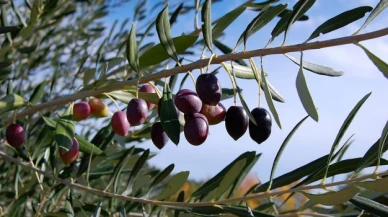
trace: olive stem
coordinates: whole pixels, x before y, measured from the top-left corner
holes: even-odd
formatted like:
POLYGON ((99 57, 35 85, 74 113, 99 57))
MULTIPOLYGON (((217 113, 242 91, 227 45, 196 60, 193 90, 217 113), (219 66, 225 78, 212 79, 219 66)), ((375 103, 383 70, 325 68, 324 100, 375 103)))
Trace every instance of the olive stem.
MULTIPOLYGON (((100 88, 94 88, 90 90, 78 92, 73 94, 66 95, 53 100, 36 105, 32 108, 21 111, 15 116, 18 118, 33 114, 46 108, 63 105, 71 101, 74 101, 78 99, 99 95, 105 92, 109 92, 122 89, 126 87, 134 86, 139 83, 145 83, 162 78, 196 69, 200 69, 208 64, 209 59, 200 59, 195 62, 170 69, 166 69, 137 79, 120 81, 105 86, 100 88)), ((220 64, 223 62, 231 60, 245 59, 253 57, 277 54, 283 54, 292 52, 319 49, 348 44, 354 44, 363 41, 381 37, 387 35, 388 35, 388 28, 384 28, 379 30, 363 34, 332 39, 328 40, 284 46, 272 48, 260 49, 237 53, 232 53, 221 55, 211 62, 211 64, 220 64)), ((3 125, 9 124, 12 120, 12 118, 7 118, 2 121, 3 125)))
POLYGON ((157 93, 159 98, 161 98, 162 94, 159 89, 160 88, 157 88, 151 81, 147 83, 149 84, 149 85, 153 87, 153 88, 156 92, 157 93))
POLYGON ((113 101, 116 106, 118 110, 118 111, 122 111, 121 110, 119 106, 115 100, 109 95, 111 94, 105 93, 102 94, 106 96, 109 98, 113 101))
MULTIPOLYGON (((309 190, 316 189, 322 189, 322 187, 327 187, 343 185, 352 184, 363 181, 369 179, 376 177, 374 174, 370 174, 359 177, 352 180, 347 180, 328 183, 323 186, 319 185, 315 185, 305 186, 293 189, 282 190, 266 194, 265 192, 254 194, 247 196, 238 197, 226 199, 221 200, 212 202, 175 202, 152 200, 128 196, 113 193, 109 192, 105 192, 101 190, 92 188, 60 178, 48 172, 35 167, 30 163, 20 161, 20 160, 8 155, 1 151, 0 152, 0 157, 6 160, 21 166, 32 170, 49 178, 53 180, 75 189, 82 190, 98 195, 134 202, 164 206, 192 207, 199 207, 214 206, 218 204, 228 204, 241 201, 245 201, 253 199, 262 198, 279 195, 309 190)), ((388 171, 384 171, 375 175, 381 176, 388 175, 388 171)))
POLYGON ((206 74, 210 73, 209 72, 210 65, 212 60, 213 60, 213 57, 217 58, 215 57, 217 57, 216 54, 213 53, 210 58, 207 66, 206 74))
POLYGON ((229 76, 229 77, 231 81, 233 90, 234 103, 235 107, 237 105, 236 100, 236 87, 233 79, 231 73, 225 64, 226 63, 221 63, 221 64, 229 76))
MULTIPOLYGON (((258 73, 258 70, 256 65, 253 59, 251 57, 249 60, 251 64, 251 66, 258 80, 258 107, 260 107, 261 103, 261 90, 260 86, 261 84, 261 80, 262 80, 258 73)), ((261 57, 261 70, 263 70, 262 55, 261 57)))

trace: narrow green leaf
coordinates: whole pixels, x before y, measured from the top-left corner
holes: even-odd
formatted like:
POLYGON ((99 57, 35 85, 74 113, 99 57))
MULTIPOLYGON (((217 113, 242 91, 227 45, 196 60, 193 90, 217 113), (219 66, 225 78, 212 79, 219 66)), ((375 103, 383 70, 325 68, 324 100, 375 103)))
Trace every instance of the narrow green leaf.
POLYGON ((228 198, 230 198, 236 191, 240 186, 242 182, 261 156, 262 154, 260 153, 256 155, 255 156, 255 152, 251 152, 251 156, 250 154, 246 159, 246 163, 244 167, 241 171, 238 178, 235 180, 227 197, 228 198))
MULTIPOLYGON (((324 66, 315 64, 310 62, 304 61, 302 61, 303 65, 302 63, 303 68, 311 72, 321 75, 329 76, 334 77, 342 76, 345 73, 342 71, 337 71, 329 67, 324 66)), ((297 59, 289 55, 285 54, 284 54, 285 56, 297 65, 300 66, 300 61, 297 59)))
MULTIPOLYGON (((156 45, 142 54, 139 59, 140 63, 140 68, 142 69, 162 62, 168 59, 169 55, 166 51, 163 44, 161 43, 156 45)), ((183 53, 195 43, 199 36, 197 35, 183 35, 173 38, 172 41, 176 48, 176 52, 179 54, 183 53)))
POLYGON ((282 128, 279 116, 276 109, 272 99, 272 96, 269 88, 268 85, 265 74, 264 75, 264 71, 262 68, 261 73, 261 77, 262 81, 261 81, 265 95, 266 101, 271 112, 279 128, 282 129, 282 128))
POLYGON ((214 199, 218 200, 222 195, 224 193, 228 190, 235 180, 239 177, 241 170, 245 167, 246 163, 246 159, 241 159, 232 166, 225 175, 222 179, 218 187, 213 196, 213 200, 214 199))
POLYGON ((151 187, 156 185, 158 184, 162 181, 167 177, 168 177, 173 170, 175 165, 173 164, 171 164, 167 167, 155 177, 154 181, 152 182, 151 187))
POLYGON ((183 8, 184 3, 182 2, 176 9, 172 14, 169 21, 171 26, 175 23, 180 13, 183 8))
MULTIPOLYGON (((237 78, 246 79, 256 79, 256 80, 259 84, 259 79, 261 80, 261 70, 259 70, 259 78, 257 78, 256 77, 251 67, 248 67, 237 64, 233 64, 233 69, 235 74, 237 78)), ((283 98, 277 90, 273 87, 271 83, 267 80, 267 84, 269 89, 270 90, 272 99, 279 102, 285 102, 284 98, 283 98)), ((223 66, 225 66, 230 72, 232 69, 232 65, 228 63, 224 63, 223 66)), ((262 82, 260 82, 261 89, 265 88, 264 87, 262 82)), ((267 74, 265 71, 263 72, 266 74, 267 74)))
POLYGON ((9 1, 7 0, 0 0, 0 6, 4 5, 9 4, 9 1))
POLYGON ((235 48, 239 46, 243 41, 244 43, 244 48, 246 47, 246 43, 248 38, 249 37, 258 31, 270 22, 279 14, 285 10, 289 4, 285 3, 287 4, 279 4, 273 7, 269 4, 264 8, 260 11, 260 12, 248 25, 244 31, 241 35, 235 47, 235 48))
POLYGON ((383 217, 384 216, 388 216, 388 206, 385 205, 372 200, 364 197, 358 196, 356 194, 356 196, 349 200, 349 202, 350 202, 359 208, 374 215, 383 217))
POLYGON ((317 204, 327 205, 327 206, 340 204, 344 203, 348 201, 352 198, 358 193, 360 189, 356 187, 347 187, 339 191, 334 192, 330 192, 323 194, 310 194, 302 191, 301 193, 311 200, 317 204))
MULTIPOLYGON (((184 202, 184 199, 185 193, 182 189, 182 192, 181 190, 177 198, 177 202, 184 202)), ((179 217, 180 211, 181 210, 175 210, 174 213, 174 217, 179 217)))
POLYGON ((307 42, 317 37, 321 34, 325 34, 330 32, 341 28, 351 23, 364 17, 366 13, 370 12, 373 8, 369 6, 362 6, 344 12, 326 21, 318 27, 316 29, 310 36, 306 41, 307 42))
MULTIPOLYGON (((374 143, 364 155, 362 159, 355 170, 352 176, 354 176, 356 175, 373 162, 377 159, 380 146, 380 139, 374 143)), ((388 150, 388 141, 386 140, 382 148, 382 154, 388 150)))
POLYGON ((189 171, 183 171, 174 175, 169 181, 167 185, 163 190, 155 199, 158 200, 164 200, 168 198, 174 194, 179 190, 180 190, 187 180, 189 176, 189 171))
POLYGON ((114 183, 114 192, 117 193, 117 188, 116 188, 119 177, 123 168, 126 164, 129 159, 133 153, 134 149, 134 147, 129 148, 131 149, 126 150, 124 154, 122 156, 119 161, 115 166, 113 174, 111 175, 107 185, 106 184, 105 191, 114 183))
POLYGON ((360 187, 368 189, 368 190, 380 193, 384 193, 388 192, 388 178, 382 178, 384 179, 379 179, 372 181, 359 182, 354 185, 356 185, 360 187))
POLYGON ((91 154, 93 151, 93 155, 100 155, 104 152, 103 151, 92 143, 87 140, 83 137, 78 135, 75 135, 75 136, 79 143, 79 151, 89 154, 91 154))
POLYGON ((175 60, 177 62, 179 61, 171 35, 170 25, 168 17, 168 8, 169 4, 166 4, 166 5, 163 9, 158 15, 156 21, 156 28, 158 35, 160 41, 163 47, 171 58, 175 60))
POLYGON ((379 146, 377 160, 379 164, 380 162, 380 160, 384 151, 383 148, 384 150, 384 144, 386 143, 388 135, 388 120, 382 132, 379 142, 379 146))
POLYGON ((293 6, 293 10, 289 18, 286 26, 285 31, 283 43, 284 46, 286 40, 287 34, 290 29, 292 24, 300 17, 304 14, 312 7, 316 0, 300 0, 293 6))
POLYGON ((246 7, 239 7, 235 9, 226 14, 222 17, 221 17, 213 28, 212 30, 213 40, 219 37, 224 30, 236 19, 246 10, 246 7))
POLYGON ((273 178, 277 165, 286 146, 294 134, 300 126, 309 116, 306 116, 299 122, 295 126, 287 136, 285 140, 283 142, 274 160, 273 165, 271 171, 270 179, 269 184, 268 191, 272 189, 271 188, 273 182, 273 178))
MULTIPOLYGON (((334 152, 343 136, 361 107, 369 97, 371 94, 371 92, 366 95, 359 101, 348 115, 341 127, 332 146, 327 163, 326 164, 326 169, 325 173, 326 174, 327 174, 332 157, 334 153, 334 152)), ((326 176, 325 174, 324 179, 326 178, 326 176)))
POLYGON ((127 195, 132 193, 132 186, 135 179, 137 175, 146 162, 149 156, 150 151, 148 148, 147 150, 143 152, 143 153, 137 161, 133 168, 131 173, 127 182, 127 188, 123 195, 127 195))
POLYGON ((213 39, 212 38, 212 30, 211 28, 212 24, 211 7, 212 1, 210 0, 205 0, 205 1, 202 8, 201 15, 201 21, 203 22, 202 27, 202 32, 204 37, 205 43, 209 50, 213 53, 214 53, 212 43, 213 39))
POLYGON ((56 127, 57 121, 54 120, 50 118, 43 116, 42 117, 43 119, 48 126, 55 129, 56 127))
MULTIPOLYGON (((340 161, 330 165, 329 172, 328 170, 327 177, 332 177, 339 174, 343 174, 352 172, 356 169, 358 164, 361 162, 362 158, 355 158, 351 159, 348 159, 340 161)), ((320 170, 319 172, 315 174, 312 178, 307 180, 304 184, 309 184, 319 180, 323 177, 325 172, 324 170, 320 170)), ((384 159, 381 159, 381 165, 387 165, 388 161, 384 159)), ((375 161, 368 165, 368 167, 375 166, 377 165, 377 161, 375 161)), ((293 187, 294 188, 297 186, 293 187)))
POLYGON ((1 26, 0 29, 0 34, 11 33, 19 30, 20 28, 16 26, 1 26))
POLYGON ((296 86, 298 94, 304 108, 311 118, 317 122, 318 122, 319 116, 313 100, 309 91, 303 70, 303 63, 302 61, 303 57, 303 53, 301 53, 300 64, 300 66, 298 74, 296 80, 296 86))
POLYGON ((9 94, 0 99, 0 115, 5 113, 6 112, 14 110, 24 106, 27 105, 27 101, 22 97, 16 94, 9 94))
POLYGON ((2 82, 2 81, 7 79, 12 71, 13 67, 12 63, 10 62, 0 62, 0 82, 2 82))
POLYGON ((47 86, 48 82, 48 81, 44 80, 46 81, 41 82, 34 90, 34 91, 31 96, 29 102, 32 104, 36 104, 41 98, 44 92, 44 88, 47 86))
POLYGON ((387 79, 388 77, 388 64, 386 63, 378 57, 371 52, 366 48, 360 44, 355 44, 362 48, 368 57, 382 73, 387 79))
POLYGON ((255 155, 255 152, 253 151, 251 152, 246 152, 242 154, 229 164, 217 174, 213 177, 207 181, 202 185, 194 192, 193 192, 191 196, 194 197, 199 197, 208 193, 213 190, 217 188, 222 179, 225 175, 230 169, 231 167, 242 159, 246 159, 247 163, 249 158, 253 155, 255 155))
POLYGON ((375 7, 366 20, 360 28, 360 29, 356 31, 353 35, 355 35, 359 33, 362 30, 383 11, 388 7, 388 0, 380 0, 376 7, 375 7))
POLYGON ((132 23, 132 27, 127 41, 126 52, 127 59, 129 63, 129 64, 133 70, 139 73, 139 61, 137 44, 136 37, 136 28, 134 24, 135 23, 132 23))
POLYGON ((176 111, 175 105, 172 98, 172 94, 169 86, 167 82, 166 82, 163 90, 163 94, 160 112, 160 120, 163 128, 167 135, 171 140, 174 144, 178 145, 180 140, 180 126, 179 119, 178 115, 176 111))
POLYGON ((71 103, 64 112, 58 120, 56 124, 55 135, 55 140, 61 152, 68 152, 73 144, 74 132, 75 128, 73 118, 73 108, 74 104, 72 103, 71 103))

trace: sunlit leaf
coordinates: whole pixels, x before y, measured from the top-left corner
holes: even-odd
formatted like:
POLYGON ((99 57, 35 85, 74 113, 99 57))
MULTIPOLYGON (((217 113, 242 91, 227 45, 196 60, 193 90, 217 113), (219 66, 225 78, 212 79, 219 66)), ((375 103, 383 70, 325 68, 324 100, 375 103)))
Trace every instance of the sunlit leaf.
MULTIPOLYGON (((320 65, 305 61, 302 61, 302 64, 303 68, 311 72, 321 75, 329 76, 334 77, 341 76, 345 73, 342 71, 337 71, 329 67, 324 66, 320 65)), ((299 66, 300 66, 300 61, 297 59, 289 55, 285 54, 283 54, 293 62, 299 66)))
POLYGON ((168 198, 177 192, 186 182, 189 176, 189 171, 183 171, 178 173, 173 176, 172 177, 167 184, 167 185, 163 190, 155 199, 158 200, 163 200, 168 198))
POLYGON ((302 63, 303 56, 303 52, 301 55, 299 72, 298 73, 296 80, 296 87, 298 94, 298 95, 305 110, 310 116, 311 118, 317 122, 318 122, 319 116, 315 105, 311 95, 308 88, 306 79, 305 78, 303 70, 303 61, 302 63))
MULTIPOLYGON (((169 55, 166 51, 163 45, 161 43, 156 45, 142 54, 139 59, 140 63, 140 68, 142 69, 162 62, 168 59, 169 55)), ((200 36, 196 35, 182 35, 171 39, 173 43, 176 48, 176 52, 179 54, 184 53, 187 49, 193 45, 198 38, 200 36)))
POLYGON ((388 77, 388 64, 386 63, 378 57, 371 52, 366 48, 360 44, 357 44, 358 46, 362 48, 368 57, 382 73, 387 79, 388 77))
POLYGON ((0 115, 6 112, 14 110, 22 107, 26 105, 27 105, 27 101, 22 97, 16 94, 9 94, 0 99, 0 115))
POLYGON ((132 193, 132 189, 133 183, 137 175, 146 162, 149 156, 150 151, 148 148, 147 150, 143 152, 143 153, 137 161, 134 167, 133 168, 131 173, 129 177, 127 182, 127 186, 126 191, 122 194, 127 195, 131 193, 132 193))
POLYGON ((222 179, 216 191, 213 196, 214 199, 217 199, 222 196, 223 193, 228 190, 235 180, 239 177, 241 170, 245 167, 246 163, 246 159, 241 159, 232 166, 225 175, 222 179))
POLYGON ((318 204, 327 205, 327 206, 331 205, 335 205, 344 203, 348 201, 352 198, 358 193, 360 189, 356 187, 347 187, 339 191, 325 193, 323 194, 312 194, 301 191, 303 192, 300 192, 312 201, 318 204))
POLYGON ((55 135, 55 140, 61 152, 64 153, 70 150, 70 149, 73 144, 73 139, 75 134, 74 132, 75 128, 73 118, 73 108, 74 104, 72 103, 71 103, 64 112, 58 120, 56 124, 55 135))
POLYGON ((29 102, 32 104, 36 104, 41 98, 44 92, 44 88, 47 86, 48 82, 48 81, 44 80, 46 81, 41 82, 34 90, 34 91, 31 95, 29 102))
POLYGON ((93 151, 93 155, 100 155, 104 152, 103 151, 92 143, 87 140, 83 137, 78 135, 75 135, 75 136, 79 143, 79 151, 89 154, 91 154, 93 151))

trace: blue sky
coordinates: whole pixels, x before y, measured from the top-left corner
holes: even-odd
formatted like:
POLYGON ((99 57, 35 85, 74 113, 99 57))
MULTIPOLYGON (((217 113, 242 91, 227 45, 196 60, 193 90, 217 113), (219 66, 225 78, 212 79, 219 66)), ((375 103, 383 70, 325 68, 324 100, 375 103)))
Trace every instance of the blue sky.
MULTIPOLYGON (((349 113, 358 101, 368 93, 373 93, 361 109, 342 140, 341 144, 354 133, 355 141, 348 150, 344 158, 361 157, 379 137, 388 117, 388 104, 385 100, 388 92, 388 82, 359 47, 351 44, 338 47, 327 48, 304 52, 304 60, 334 68, 346 73, 341 77, 328 77, 317 75, 305 70, 305 74, 309 88, 319 112, 319 123, 311 119, 306 120, 293 137, 284 151, 276 172, 275 177, 285 173, 328 153, 340 127, 349 113)), ((210 133, 205 143, 197 147, 190 145, 181 133, 181 143, 176 147, 171 141, 160 151, 149 141, 139 146, 148 148, 159 154, 150 161, 153 165, 163 168, 175 162, 174 172, 189 170, 191 179, 206 179, 213 176, 243 152, 252 151, 261 152, 262 156, 252 171, 263 181, 268 181, 273 160, 284 139, 292 129, 306 114, 296 92, 295 81, 299 67, 281 55, 264 56, 264 69, 270 74, 267 78, 285 99, 286 103, 275 103, 282 125, 282 130, 273 122, 272 134, 268 140, 260 145, 252 141, 247 133, 236 142, 226 133, 224 123, 210 127, 210 133)), ((342 12, 359 6, 368 5, 374 7, 379 0, 343 0, 341 1, 317 1, 307 14, 311 17, 309 21, 295 23, 292 27, 287 38, 286 45, 304 42, 315 28, 328 19, 342 12)), ((233 47, 244 29, 257 13, 252 11, 245 11, 233 24, 226 29, 225 36, 220 39, 223 43, 233 47)), ((247 44, 248 50, 263 48, 270 37, 271 32, 278 19, 277 18, 257 33, 250 37, 247 44)), ((238 79, 238 84, 246 91, 242 92, 251 110, 258 105, 258 89, 255 80, 244 80, 238 79)), ((388 36, 360 43, 388 63, 388 36)), ((174 24, 172 31, 173 36, 191 32, 193 28, 193 14, 188 14, 178 19, 178 23, 174 24)), ((366 18, 366 17, 341 29, 315 39, 320 40, 351 35, 360 27, 366 18)), ((222 4, 218 3, 212 7, 213 19, 220 17, 244 1, 238 0, 234 1, 224 0, 222 4)), ((388 22, 388 13, 383 11, 362 33, 384 28, 388 22)), ((115 18, 123 20, 129 16, 135 1, 125 6, 114 10, 108 22, 113 22, 115 18)), ((223 87, 231 87, 230 80, 222 69, 218 76, 222 83, 223 87)), ((272 47, 279 46, 283 38, 283 34, 272 43, 272 47)), ((291 9, 296 0, 279 1, 288 4, 291 9)), ((233 104, 233 99, 222 102, 227 108, 233 104)), ((193 83, 187 81, 186 88, 194 89, 193 83)), ((263 94, 261 106, 268 108, 263 94)), ((301 57, 299 53, 288 53, 297 58, 301 57)), ((196 70, 193 76, 198 76, 200 71, 196 70)), ((170 1, 170 5, 174 5, 177 1, 170 1)), ((256 63, 259 64, 260 58, 255 58, 256 63)), ((149 1, 150 7, 154 1, 149 1)), ((176 7, 170 7, 171 12, 176 7)), ((241 45, 237 51, 242 51, 241 45)), ((158 9, 153 16, 157 15, 158 9)))

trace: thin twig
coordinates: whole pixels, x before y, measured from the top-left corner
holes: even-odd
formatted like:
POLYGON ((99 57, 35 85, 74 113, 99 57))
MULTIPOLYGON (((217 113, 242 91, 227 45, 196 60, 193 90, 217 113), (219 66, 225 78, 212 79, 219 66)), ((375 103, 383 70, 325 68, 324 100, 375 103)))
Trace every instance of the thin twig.
POLYGON ((321 189, 327 187, 335 186, 354 183, 373 178, 377 176, 381 176, 388 175, 388 171, 383 172, 376 174, 370 174, 356 178, 352 180, 348 180, 340 181, 329 183, 322 185, 314 185, 301 187, 293 189, 290 189, 267 193, 263 192, 247 196, 238 197, 216 201, 208 202, 196 202, 192 203, 182 202, 174 202, 151 200, 128 196, 102 191, 98 189, 90 188, 86 186, 66 180, 60 178, 52 174, 42 170, 33 166, 29 163, 23 162, 0 151, 0 157, 26 168, 33 170, 47 177, 74 189, 83 190, 94 194, 117 199, 134 202, 163 206, 188 207, 196 207, 213 206, 219 204, 226 204, 260 198, 264 198, 269 196, 273 196, 296 192, 314 189, 321 189))
MULTIPOLYGON (((30 115, 49 107, 63 105, 72 101, 79 99, 103 94, 104 92, 108 93, 112 91, 124 89, 136 85, 145 83, 189 71, 202 68, 208 65, 210 59, 206 58, 207 59, 201 59, 195 62, 170 69, 165 69, 153 74, 148 75, 138 79, 122 81, 107 85, 103 87, 68 95, 37 105, 18 113, 16 116, 17 119, 25 116, 30 115)), ((277 54, 283 54, 291 52, 310 50, 325 48, 348 44, 355 44, 361 41, 377 38, 388 35, 388 28, 378 30, 368 33, 352 36, 348 36, 329 40, 313 42, 273 48, 260 49, 237 53, 231 53, 219 56, 211 61, 211 64, 218 64, 227 61, 242 59, 248 59, 253 57, 277 54)), ((12 121, 12 117, 3 120, 2 124, 6 126, 12 121)))

